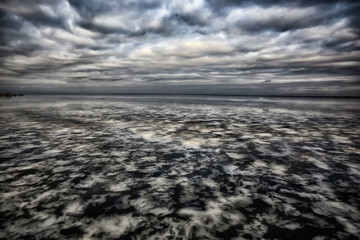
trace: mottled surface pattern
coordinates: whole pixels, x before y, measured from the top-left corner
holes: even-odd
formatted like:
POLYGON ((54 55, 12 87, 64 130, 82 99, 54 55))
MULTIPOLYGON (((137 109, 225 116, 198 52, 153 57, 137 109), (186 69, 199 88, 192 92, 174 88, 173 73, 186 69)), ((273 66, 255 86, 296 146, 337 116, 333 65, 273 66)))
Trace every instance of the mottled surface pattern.
POLYGON ((230 99, 223 101, 212 99, 202 100, 181 98, 177 99, 86 97, 26 97, 0 100, 0 172, 0 239, 258 239, 357 239, 360 234, 360 133, 359 103, 350 101, 335 100, 331 102, 318 100, 230 99))

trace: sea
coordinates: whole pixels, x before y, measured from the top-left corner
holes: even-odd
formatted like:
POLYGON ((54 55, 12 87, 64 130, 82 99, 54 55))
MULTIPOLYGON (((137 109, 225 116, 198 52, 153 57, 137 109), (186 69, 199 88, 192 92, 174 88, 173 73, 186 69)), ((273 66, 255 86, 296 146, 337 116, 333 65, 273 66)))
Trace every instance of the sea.
POLYGON ((0 239, 290 239, 294 240, 357 239, 360 235, 360 99, 351 98, 249 97, 232 96, 144 95, 27 95, 19 97, 0 99, 0 239))

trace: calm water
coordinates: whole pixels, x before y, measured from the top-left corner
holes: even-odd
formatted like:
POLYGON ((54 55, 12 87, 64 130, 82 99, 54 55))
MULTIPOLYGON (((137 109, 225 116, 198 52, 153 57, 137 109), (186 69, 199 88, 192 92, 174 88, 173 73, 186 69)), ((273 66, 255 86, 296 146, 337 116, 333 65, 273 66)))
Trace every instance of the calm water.
POLYGON ((243 98, 232 97, 146 96, 127 97, 123 96, 27 96, 9 99, 0 99, 0 239, 231 239, 358 239, 360 229, 360 105, 358 100, 329 99, 243 98))

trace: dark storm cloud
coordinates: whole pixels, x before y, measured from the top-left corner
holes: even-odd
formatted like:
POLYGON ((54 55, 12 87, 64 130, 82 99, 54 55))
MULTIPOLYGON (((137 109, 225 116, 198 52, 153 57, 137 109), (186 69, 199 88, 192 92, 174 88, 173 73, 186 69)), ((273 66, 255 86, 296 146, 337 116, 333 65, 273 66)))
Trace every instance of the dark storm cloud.
POLYGON ((246 17, 241 18, 236 24, 240 28, 251 32, 262 31, 266 31, 270 30, 284 32, 301 28, 305 28, 318 25, 325 24, 325 25, 343 18, 347 18, 355 31, 359 31, 359 15, 357 14, 360 10, 360 5, 357 0, 339 1, 335 0, 327 1, 310 1, 306 0, 300 1, 270 0, 257 0, 253 1, 239 0, 207 0, 208 4, 214 12, 219 15, 228 15, 231 10, 235 8, 245 9, 258 8, 258 14, 262 14, 257 18, 252 17, 257 14, 255 10, 246 14, 246 17), (307 14, 296 14, 292 16, 294 8, 304 9, 307 14), (351 6, 344 9, 342 9, 342 6, 351 6), (274 15, 266 16, 273 11, 274 15), (284 12, 289 12, 288 16, 284 15, 284 12), (273 9, 277 7, 282 9, 273 9), (245 19, 250 17, 250 20, 245 19))
POLYGON ((360 14, 359 16, 360 8, 360 4, 358 3, 357 5, 349 9, 348 9, 342 13, 344 17, 347 16, 348 16, 350 23, 349 25, 351 26, 353 30, 357 35, 359 38, 360 34, 360 14))
POLYGON ((161 7, 161 1, 108 1, 86 0, 69 0, 69 2, 83 17, 88 18, 93 18, 95 15, 102 14, 109 12, 115 9, 123 9, 127 10, 129 9, 142 11, 147 10, 155 9, 161 7))
POLYGON ((355 0, 345 0, 341 1, 337 0, 322 0, 316 1, 316 3, 312 0, 297 0, 293 1, 283 0, 207 0, 208 3, 218 9, 220 8, 231 7, 246 5, 259 5, 269 7, 267 6, 282 5, 303 6, 313 6, 314 4, 318 5, 327 4, 348 3, 356 3, 359 1, 355 0))
POLYGON ((87 91, 151 92, 162 91, 185 93, 205 92, 210 93, 266 93, 283 94, 287 91, 291 94, 326 94, 328 90, 332 94, 347 95, 360 89, 360 84, 357 80, 360 74, 359 8, 360 4, 356 1, 291 1, 182 0, 157 1, 153 0, 111 0, 107 1, 89 0, 7 0, 0 3, 0 86, 9 89, 42 89, 59 92, 71 89, 83 89, 87 91))
POLYGON ((21 21, 14 15, 6 12, 0 9, 0 27, 1 25, 0 32, 0 43, 2 46, 13 39, 20 39, 25 36, 24 35, 24 34, 20 32, 22 25, 21 21))
POLYGON ((22 20, 20 21, 26 21, 30 22, 35 25, 40 26, 44 25, 54 27, 67 27, 66 22, 66 16, 57 14, 54 11, 58 10, 61 0, 37 1, 35 2, 42 5, 35 4, 34 1, 24 0, 26 1, 14 0, 5 0, 0 4, 7 12, 15 14, 22 20))

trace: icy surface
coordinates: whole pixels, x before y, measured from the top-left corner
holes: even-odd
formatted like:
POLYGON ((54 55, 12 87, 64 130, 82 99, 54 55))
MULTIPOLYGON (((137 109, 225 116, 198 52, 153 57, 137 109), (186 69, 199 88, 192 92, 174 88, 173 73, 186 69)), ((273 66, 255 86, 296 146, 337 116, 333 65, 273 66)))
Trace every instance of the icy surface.
POLYGON ((357 101, 333 100, 245 99, 238 98, 208 99, 180 97, 149 98, 143 97, 100 97, 30 96, 16 99, 0 99, 0 172, 0 239, 228 239, 358 239, 360 232, 360 107, 357 101))

